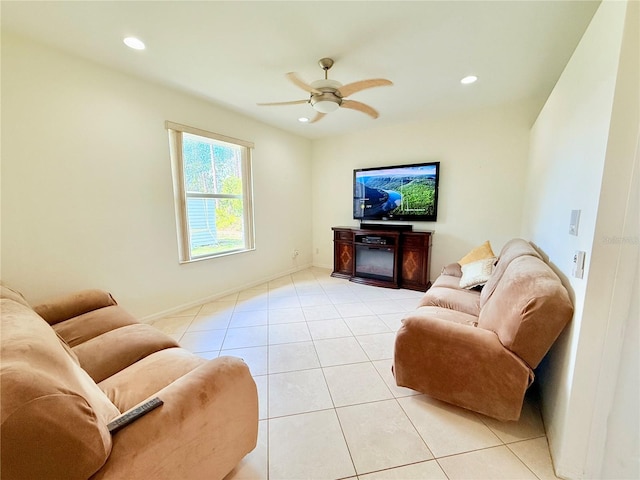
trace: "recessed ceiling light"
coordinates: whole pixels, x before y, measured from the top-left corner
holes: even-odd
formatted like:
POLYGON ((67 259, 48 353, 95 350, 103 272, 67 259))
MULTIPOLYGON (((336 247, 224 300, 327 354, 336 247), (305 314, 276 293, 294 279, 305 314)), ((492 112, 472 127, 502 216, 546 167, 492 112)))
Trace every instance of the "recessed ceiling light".
POLYGON ((302 117, 298 118, 298 120, 300 123, 307 123, 311 120, 309 118, 305 117, 302 117))
POLYGON ((126 37, 123 41, 127 46, 133 49, 138 50, 144 50, 146 47, 144 43, 139 39, 135 37, 126 37))
POLYGON ((462 84, 471 84, 477 81, 479 77, 472 75, 462 78, 460 81, 462 84))

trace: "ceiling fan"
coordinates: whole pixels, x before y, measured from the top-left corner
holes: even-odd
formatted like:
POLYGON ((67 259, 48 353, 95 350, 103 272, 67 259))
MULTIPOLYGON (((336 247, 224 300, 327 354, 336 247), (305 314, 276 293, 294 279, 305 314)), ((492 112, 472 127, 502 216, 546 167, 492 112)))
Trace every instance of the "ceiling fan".
POLYGON ((257 103, 261 106, 290 105, 309 103, 317 112, 316 116, 308 123, 313 123, 323 118, 326 114, 334 111, 341 107, 360 111, 376 119, 380 115, 373 107, 360 102, 344 98, 362 90, 374 87, 393 85, 391 81, 384 79, 371 79, 359 81, 344 85, 337 81, 328 79, 328 70, 333 66, 334 60, 330 58, 321 58, 318 63, 325 73, 324 79, 317 80, 309 84, 304 81, 294 72, 287 73, 286 76, 293 84, 310 93, 309 99, 283 102, 263 103, 257 103))

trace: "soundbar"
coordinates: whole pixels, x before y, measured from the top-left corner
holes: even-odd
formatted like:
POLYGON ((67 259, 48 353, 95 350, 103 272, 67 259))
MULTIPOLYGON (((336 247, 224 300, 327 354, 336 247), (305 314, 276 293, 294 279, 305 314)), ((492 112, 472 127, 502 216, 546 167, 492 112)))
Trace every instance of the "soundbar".
POLYGON ((388 224, 368 223, 360 222, 360 230, 377 230, 398 231, 402 232, 403 231, 412 231, 412 224, 388 224))

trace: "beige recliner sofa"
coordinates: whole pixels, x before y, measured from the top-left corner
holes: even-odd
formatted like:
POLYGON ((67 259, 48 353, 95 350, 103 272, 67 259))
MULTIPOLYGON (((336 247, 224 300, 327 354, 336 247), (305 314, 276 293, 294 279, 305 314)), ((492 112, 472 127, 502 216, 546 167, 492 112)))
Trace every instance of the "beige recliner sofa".
POLYGON ((246 364, 238 358, 222 357, 211 360, 202 359, 179 347, 174 340, 149 325, 140 323, 116 303, 109 293, 97 290, 84 291, 32 308, 19 293, 2 286, 1 299, 1 338, 0 369, 1 402, 0 429, 1 470, 3 479, 186 479, 222 479, 257 444, 258 404, 256 385, 246 364), (152 397, 158 397, 165 403, 112 435, 106 425, 152 397))
POLYGON ((490 260, 490 266, 496 265, 481 290, 461 288, 462 269, 458 263, 448 265, 423 297, 417 309, 406 315, 396 336, 393 371, 398 385, 411 388, 443 401, 502 420, 517 420, 521 413, 525 392, 534 380, 534 371, 572 316, 573 308, 568 293, 558 277, 529 243, 521 239, 513 239, 504 246, 497 259, 490 260))

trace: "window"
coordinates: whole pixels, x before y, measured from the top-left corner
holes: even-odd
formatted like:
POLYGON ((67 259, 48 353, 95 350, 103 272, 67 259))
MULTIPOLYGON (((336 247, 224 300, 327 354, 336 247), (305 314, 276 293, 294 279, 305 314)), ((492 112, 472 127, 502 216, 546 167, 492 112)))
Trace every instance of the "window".
POLYGON ((251 167, 251 155, 252 143, 223 136, 166 121, 166 127, 169 133, 178 234, 180 262, 188 262, 254 249, 251 167))

